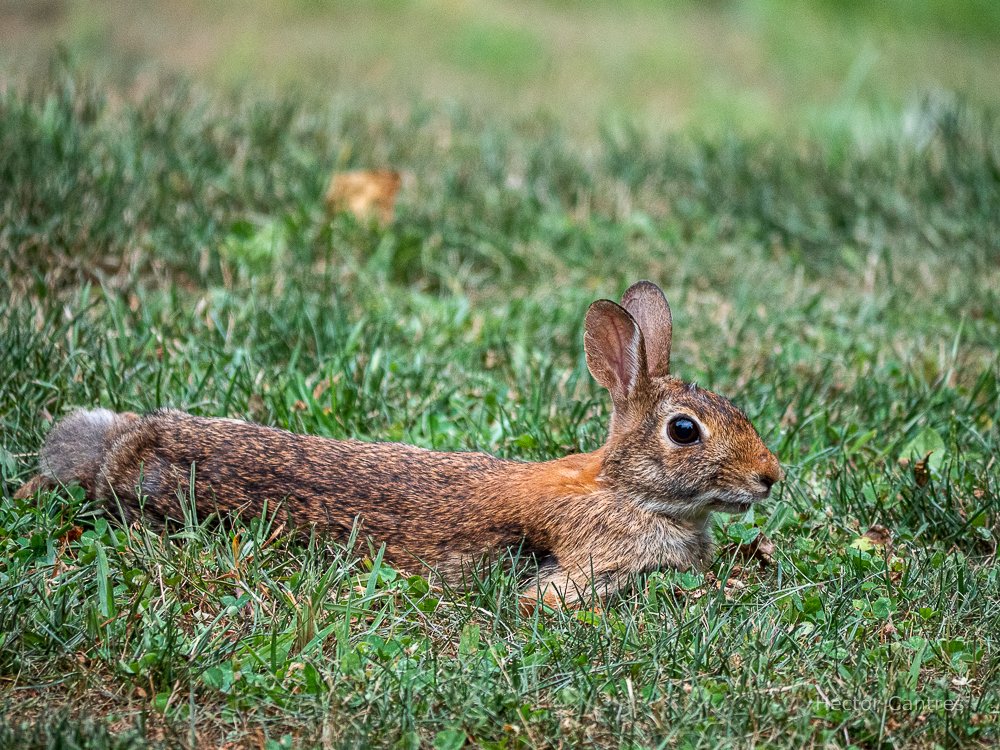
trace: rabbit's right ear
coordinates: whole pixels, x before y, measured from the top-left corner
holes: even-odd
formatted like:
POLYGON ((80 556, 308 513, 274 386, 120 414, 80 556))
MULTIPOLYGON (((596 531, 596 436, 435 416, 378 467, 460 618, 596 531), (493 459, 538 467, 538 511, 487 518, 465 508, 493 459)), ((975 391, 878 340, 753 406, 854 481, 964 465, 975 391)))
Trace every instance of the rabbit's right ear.
POLYGON ((654 378, 667 376, 669 372, 672 331, 672 318, 669 306, 662 290, 655 284, 649 281, 639 281, 627 289, 622 298, 622 305, 638 323, 644 339, 649 375, 654 378))
POLYGON ((647 378, 646 358, 642 332, 637 322, 627 310, 610 300, 599 300, 591 304, 586 314, 584 344, 588 368, 597 382, 609 390, 616 412, 623 412, 627 403, 636 390, 647 378))

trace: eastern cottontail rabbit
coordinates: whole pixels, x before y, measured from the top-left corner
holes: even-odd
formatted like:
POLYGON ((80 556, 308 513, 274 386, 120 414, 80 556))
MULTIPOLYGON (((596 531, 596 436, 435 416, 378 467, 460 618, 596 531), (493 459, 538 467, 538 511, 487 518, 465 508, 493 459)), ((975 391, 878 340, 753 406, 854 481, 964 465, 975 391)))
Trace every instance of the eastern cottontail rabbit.
POLYGON ((20 496, 57 483, 79 482, 90 496, 124 512, 127 517, 180 518, 179 494, 193 487, 197 511, 260 514, 266 499, 296 524, 345 541, 357 522, 365 536, 386 546, 386 558, 400 567, 421 559, 450 581, 461 581, 471 565, 512 552, 537 558, 538 573, 525 588, 525 597, 541 596, 551 606, 614 592, 631 575, 662 567, 699 568, 710 562, 711 540, 707 525, 711 511, 741 512, 766 497, 783 472, 744 414, 725 398, 668 376, 672 325, 669 307, 660 288, 644 280, 625 291, 621 306, 607 299, 594 302, 586 313, 584 342, 588 369, 609 392, 614 403, 607 442, 596 451, 535 464, 502 459, 481 453, 442 453, 395 443, 369 443, 301 435, 235 420, 203 418, 167 409, 142 416, 99 410, 74 412, 53 428, 40 454, 41 474, 20 490, 20 496))

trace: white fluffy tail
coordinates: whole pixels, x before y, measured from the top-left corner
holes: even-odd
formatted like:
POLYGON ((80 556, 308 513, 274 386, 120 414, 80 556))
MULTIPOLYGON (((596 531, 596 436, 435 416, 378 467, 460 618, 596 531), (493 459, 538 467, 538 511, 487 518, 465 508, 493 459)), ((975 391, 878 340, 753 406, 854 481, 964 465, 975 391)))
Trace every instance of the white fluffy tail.
POLYGON ((106 409, 76 411, 58 422, 48 435, 40 454, 40 468, 43 475, 62 484, 76 482, 86 487, 92 487, 104 456, 106 434, 116 422, 118 415, 106 409))

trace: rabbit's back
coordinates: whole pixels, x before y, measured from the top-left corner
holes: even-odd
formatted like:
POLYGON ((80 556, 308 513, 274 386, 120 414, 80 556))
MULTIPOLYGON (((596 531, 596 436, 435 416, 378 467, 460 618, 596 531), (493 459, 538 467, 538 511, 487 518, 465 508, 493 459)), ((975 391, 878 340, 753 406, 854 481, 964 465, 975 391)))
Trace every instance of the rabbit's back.
MULTIPOLYGON (((238 420, 206 418, 172 410, 161 410, 144 416, 100 414, 101 419, 84 419, 81 412, 66 419, 69 425, 89 424, 95 432, 103 428, 101 450, 80 451, 96 469, 95 477, 59 476, 60 481, 78 480, 110 509, 127 520, 157 523, 185 517, 182 503, 192 504, 199 518, 207 515, 256 517, 268 509, 304 531, 314 528, 338 542, 347 540, 357 522, 366 537, 387 543, 389 557, 400 562, 411 556, 446 565, 450 559, 465 559, 477 551, 511 549, 524 541, 524 530, 516 517, 484 508, 480 488, 515 464, 480 452, 444 453, 402 444, 339 440, 298 434, 238 420)), ((64 456, 68 432, 56 427, 51 436, 64 456)))

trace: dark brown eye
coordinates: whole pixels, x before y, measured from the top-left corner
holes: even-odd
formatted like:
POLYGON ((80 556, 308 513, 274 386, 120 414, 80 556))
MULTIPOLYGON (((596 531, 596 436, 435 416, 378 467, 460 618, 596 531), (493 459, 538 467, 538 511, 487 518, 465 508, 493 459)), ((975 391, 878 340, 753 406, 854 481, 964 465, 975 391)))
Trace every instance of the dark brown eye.
POLYGON ((671 440, 676 443, 682 445, 689 445, 698 442, 700 438, 700 432, 696 423, 688 417, 683 416, 679 416, 672 419, 668 425, 668 434, 671 440))

